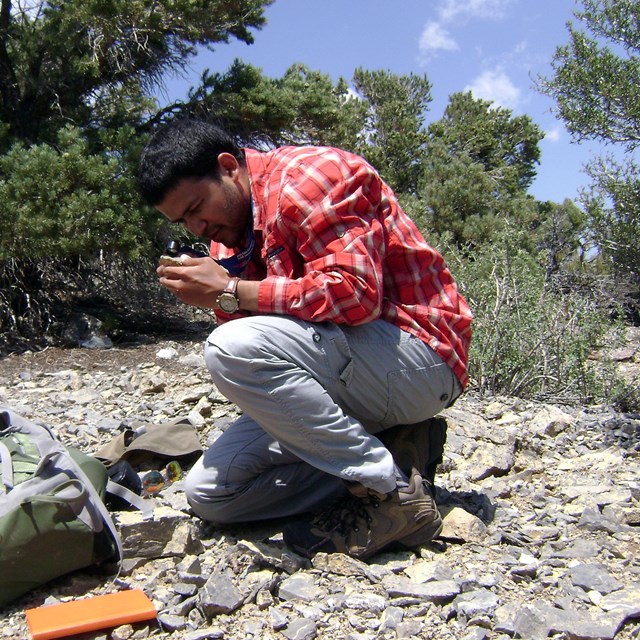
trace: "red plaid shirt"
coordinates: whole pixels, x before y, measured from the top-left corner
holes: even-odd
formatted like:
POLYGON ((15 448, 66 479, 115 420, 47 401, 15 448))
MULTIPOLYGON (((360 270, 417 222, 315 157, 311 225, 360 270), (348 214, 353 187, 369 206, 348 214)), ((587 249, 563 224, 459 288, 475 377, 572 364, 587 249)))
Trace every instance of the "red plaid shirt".
MULTIPOLYGON (((312 322, 330 321, 341 324, 356 325, 383 319, 422 339, 451 367, 464 387, 468 381, 467 362, 472 316, 440 254, 427 244, 414 224, 401 208, 393 192, 370 165, 360 157, 338 149, 314 147, 283 147, 267 153, 245 149, 252 194, 256 245, 252 260, 241 273, 243 279, 260 281, 258 303, 260 313, 289 315, 312 322)), ((229 257, 234 252, 221 245, 212 242, 211 255, 215 258, 229 257)), ((222 321, 229 318, 219 314, 222 321)))

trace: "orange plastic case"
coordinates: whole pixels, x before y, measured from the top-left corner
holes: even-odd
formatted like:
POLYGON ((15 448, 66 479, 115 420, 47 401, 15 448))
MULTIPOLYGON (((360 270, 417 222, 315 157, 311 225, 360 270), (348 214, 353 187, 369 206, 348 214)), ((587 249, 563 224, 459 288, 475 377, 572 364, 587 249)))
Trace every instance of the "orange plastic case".
POLYGON ((139 589, 132 589, 68 602, 29 609, 25 611, 28 624, 33 640, 47 640, 66 637, 76 634, 156 618, 157 614, 155 607, 143 591, 139 589))

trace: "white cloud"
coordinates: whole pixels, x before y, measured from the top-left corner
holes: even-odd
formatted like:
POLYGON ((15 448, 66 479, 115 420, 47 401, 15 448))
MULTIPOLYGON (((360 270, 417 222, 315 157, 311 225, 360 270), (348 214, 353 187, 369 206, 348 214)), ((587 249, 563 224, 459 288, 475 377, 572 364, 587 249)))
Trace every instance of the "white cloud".
POLYGON ((458 44, 449 34, 447 30, 443 28, 441 24, 437 22, 429 22, 425 27, 420 38, 419 45, 420 52, 424 54, 438 50, 443 50, 452 51, 458 49, 458 44))
POLYGON ((423 60, 419 61, 423 63, 436 51, 456 51, 460 49, 458 43, 447 28, 449 25, 453 28, 463 25, 471 20, 501 20, 506 14, 506 9, 516 0, 440 0, 435 10, 436 19, 428 22, 424 28, 419 43, 419 51, 423 60))
POLYGON ((519 43, 515 46, 514 53, 515 55, 519 55, 525 53, 528 49, 528 44, 526 40, 524 40, 519 43))
POLYGON ((485 71, 474 80, 472 84, 465 87, 465 91, 471 91, 474 97, 494 102, 496 106, 499 106, 513 110, 517 108, 520 102, 521 91, 514 85, 504 71, 498 69, 485 71))
POLYGON ((561 127, 555 127, 545 132, 544 140, 554 143, 559 142, 561 138, 562 133, 561 132, 561 127))
POLYGON ((438 14, 443 22, 451 22, 459 17, 468 18, 495 19, 496 20, 502 18, 508 5, 514 0, 444 0, 438 10, 438 14))

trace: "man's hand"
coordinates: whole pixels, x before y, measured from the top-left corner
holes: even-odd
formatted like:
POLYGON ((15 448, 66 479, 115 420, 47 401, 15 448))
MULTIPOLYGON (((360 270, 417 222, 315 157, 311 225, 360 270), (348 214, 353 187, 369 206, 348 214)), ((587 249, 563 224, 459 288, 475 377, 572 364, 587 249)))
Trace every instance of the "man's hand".
POLYGON ((183 255, 181 266, 160 265, 157 269, 160 284, 171 292, 184 303, 203 308, 215 309, 217 296, 223 291, 229 280, 229 274, 225 269, 209 257, 199 258, 183 255))

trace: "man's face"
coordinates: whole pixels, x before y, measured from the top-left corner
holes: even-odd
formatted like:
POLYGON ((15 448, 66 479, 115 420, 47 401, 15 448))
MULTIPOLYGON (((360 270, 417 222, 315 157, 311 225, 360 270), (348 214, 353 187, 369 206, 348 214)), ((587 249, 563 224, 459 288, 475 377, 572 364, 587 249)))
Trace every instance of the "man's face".
POLYGON ((245 236, 251 220, 251 206, 248 182, 238 173, 231 175, 226 173, 217 181, 210 177, 194 178, 183 178, 156 207, 171 223, 183 223, 190 233, 220 243, 229 248, 238 247, 245 236))

